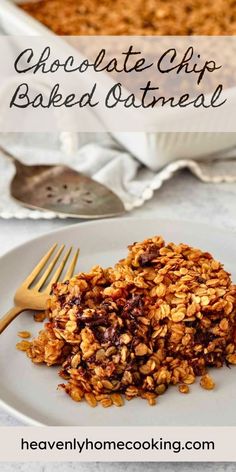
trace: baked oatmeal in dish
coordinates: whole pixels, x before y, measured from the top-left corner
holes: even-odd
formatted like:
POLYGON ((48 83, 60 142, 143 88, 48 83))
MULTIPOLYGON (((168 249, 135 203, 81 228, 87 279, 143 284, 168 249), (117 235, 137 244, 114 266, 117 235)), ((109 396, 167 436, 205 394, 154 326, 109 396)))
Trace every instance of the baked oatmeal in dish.
POLYGON ((35 2, 25 2, 21 4, 21 8, 58 34, 64 35, 169 35, 236 35, 236 0, 124 0, 40 0, 35 2))
POLYGON ((121 406, 125 399, 129 400, 135 397, 145 398, 153 406, 158 396, 162 394, 172 385, 176 385, 180 393, 187 394, 198 376, 202 387, 209 390, 214 388, 214 381, 208 371, 210 367, 221 367, 225 365, 236 364, 236 287, 232 284, 230 276, 219 262, 208 253, 184 244, 165 243, 161 236, 157 236, 129 246, 128 256, 113 267, 105 269, 97 265, 89 273, 81 273, 64 283, 54 284, 53 294, 48 303, 48 321, 38 337, 31 342, 23 340, 28 345, 23 349, 34 363, 44 363, 49 366, 58 365, 63 382, 59 386, 76 401, 86 400, 92 407, 100 403, 104 408, 112 405, 121 406))

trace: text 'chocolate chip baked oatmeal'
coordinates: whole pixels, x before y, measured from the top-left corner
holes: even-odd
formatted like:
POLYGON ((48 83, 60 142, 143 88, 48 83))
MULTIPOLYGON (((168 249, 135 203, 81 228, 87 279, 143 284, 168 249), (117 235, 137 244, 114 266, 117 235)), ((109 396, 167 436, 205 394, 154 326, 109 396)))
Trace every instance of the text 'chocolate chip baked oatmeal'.
POLYGON ((232 284, 230 276, 219 263, 210 254, 183 244, 166 244, 162 238, 158 236, 130 246, 127 257, 117 263, 114 267, 106 269, 96 265, 89 273, 81 273, 64 283, 54 284, 53 294, 48 303, 48 321, 38 337, 31 342, 24 340, 18 344, 18 348, 26 351, 29 358, 35 363, 60 366, 60 375, 64 381, 60 386, 74 400, 79 402, 84 399, 93 407, 100 403, 104 408, 112 405, 121 406, 125 398, 129 400, 135 397, 145 398, 153 406, 156 402, 156 398, 167 390, 170 385, 176 385, 181 393, 186 394, 199 375, 201 387, 209 390, 214 388, 214 382, 206 368, 232 364, 236 364, 236 287, 232 284))

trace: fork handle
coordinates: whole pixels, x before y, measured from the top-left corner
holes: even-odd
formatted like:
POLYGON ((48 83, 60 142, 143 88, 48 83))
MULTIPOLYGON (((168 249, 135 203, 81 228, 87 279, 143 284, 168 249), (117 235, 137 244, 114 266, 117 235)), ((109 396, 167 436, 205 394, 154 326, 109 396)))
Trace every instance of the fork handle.
POLYGON ((5 314, 0 320, 0 334, 4 331, 7 326, 15 319, 17 315, 24 311, 24 308, 17 306, 15 306, 5 314))

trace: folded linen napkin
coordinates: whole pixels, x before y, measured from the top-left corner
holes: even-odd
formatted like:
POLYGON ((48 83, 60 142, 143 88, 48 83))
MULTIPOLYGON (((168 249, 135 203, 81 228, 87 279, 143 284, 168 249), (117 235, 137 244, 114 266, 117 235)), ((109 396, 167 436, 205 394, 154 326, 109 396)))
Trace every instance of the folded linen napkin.
MULTIPOLYGON (((224 154, 224 159, 213 160, 211 155, 210 160, 180 159, 165 164, 162 168, 155 172, 145 166, 122 147, 108 134, 87 134, 80 135, 68 133, 63 133, 59 136, 52 134, 45 135, 37 134, 11 134, 1 134, 0 143, 26 164, 44 163, 51 164, 64 163, 104 184, 115 192, 122 200, 127 211, 140 206, 147 200, 152 198, 154 191, 160 188, 165 181, 169 179, 180 169, 187 168, 199 179, 204 182, 218 183, 223 182, 236 182, 236 162, 233 158, 236 154, 234 149, 224 154)), ((43 218, 49 219, 59 216, 52 212, 31 210, 23 207, 10 197, 9 190, 10 181, 14 173, 14 165, 0 154, 0 218, 30 218, 34 219, 43 218)))

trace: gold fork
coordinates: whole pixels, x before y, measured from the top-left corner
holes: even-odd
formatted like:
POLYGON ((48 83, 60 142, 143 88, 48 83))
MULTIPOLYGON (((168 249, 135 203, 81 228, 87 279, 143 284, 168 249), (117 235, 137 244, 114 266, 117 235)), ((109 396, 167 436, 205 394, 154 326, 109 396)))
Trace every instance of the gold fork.
MULTIPOLYGON (((58 244, 55 244, 43 257, 17 290, 14 297, 14 307, 3 316, 0 320, 0 334, 4 331, 7 326, 21 313, 27 310, 31 310, 42 311, 46 309, 48 299, 52 291, 52 287, 59 279, 72 251, 72 247, 68 250, 60 264, 45 287, 44 286, 53 270, 57 262, 65 249, 65 245, 61 246, 48 266, 44 271, 38 281, 35 281, 45 267, 50 258, 53 254, 58 244), (32 287, 33 282, 37 283, 32 287)), ((68 268, 63 281, 67 280, 73 276, 79 253, 79 250, 77 250, 68 268)))

